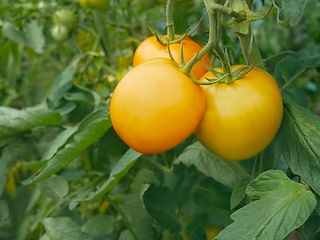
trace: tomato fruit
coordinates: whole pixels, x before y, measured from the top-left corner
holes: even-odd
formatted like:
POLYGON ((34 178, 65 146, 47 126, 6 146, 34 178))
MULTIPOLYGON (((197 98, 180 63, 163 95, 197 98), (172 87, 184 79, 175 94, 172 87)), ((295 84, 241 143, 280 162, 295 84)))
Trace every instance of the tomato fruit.
POLYGON ((200 86, 194 83, 192 80, 171 64, 171 60, 164 58, 156 58, 145 62, 130 70, 123 78, 116 87, 111 100, 110 111, 111 121, 116 132, 123 141, 132 148, 137 151, 146 154, 157 154, 168 150, 176 146, 193 133, 202 118, 205 108, 205 98, 200 86))
MULTIPOLYGON (((151 36, 143 41, 138 47, 135 52, 133 60, 133 67, 138 65, 147 60, 158 57, 170 58, 167 46, 159 44, 155 36, 151 36)), ((190 61, 198 51, 202 50, 202 47, 189 38, 186 38, 182 41, 183 45, 183 51, 185 62, 186 63, 190 61)), ((191 73, 198 79, 204 74, 208 71, 201 62, 198 62, 193 68, 191 73)), ((180 65, 180 55, 181 43, 175 43, 170 45, 170 49, 174 59, 180 65)), ((202 59, 205 63, 209 65, 210 63, 209 59, 206 54, 202 59)))
POLYGON ((52 37, 56 42, 61 43, 65 41, 67 39, 68 35, 68 31, 67 27, 66 27, 63 25, 55 25, 57 26, 53 26, 52 30, 51 28, 51 33, 52 37))
MULTIPOLYGON (((253 68, 250 72, 240 79, 230 84, 218 83, 210 85, 202 86, 206 99, 206 108, 204 116, 195 132, 197 138, 206 148, 221 158, 228 160, 243 160, 254 156, 264 149, 274 138, 281 124, 283 115, 283 104, 281 94, 278 85, 272 76, 266 72, 257 68, 253 68)), ((205 78, 214 79, 218 78, 209 72, 198 81, 206 81, 205 78)), ((231 67, 232 71, 242 66, 238 66, 231 67)), ((216 70, 222 72, 221 68, 216 70)))
POLYGON ((64 25, 70 28, 75 24, 75 16, 74 11, 66 9, 62 9, 60 10, 55 12, 53 16, 53 23, 56 25, 64 25))
POLYGON ((83 8, 86 9, 90 8, 91 9, 95 9, 99 11, 104 12, 108 10, 109 8, 109 0, 79 0, 80 3, 83 8))
POLYGON ((148 10, 146 9, 150 9, 158 5, 158 4, 157 0, 135 0, 135 2, 139 7, 148 10))

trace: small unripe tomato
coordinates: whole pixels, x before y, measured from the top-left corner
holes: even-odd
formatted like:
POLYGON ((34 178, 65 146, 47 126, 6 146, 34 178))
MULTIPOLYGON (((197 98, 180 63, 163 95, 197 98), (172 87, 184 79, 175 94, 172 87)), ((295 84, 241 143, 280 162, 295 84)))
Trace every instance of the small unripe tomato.
POLYGON ((51 35, 52 37, 56 42, 61 43, 65 41, 67 39, 68 35, 68 31, 67 27, 66 27, 63 25, 56 25, 52 27, 51 31, 51 35))
POLYGON ((62 9, 57 11, 56 11, 53 16, 53 23, 56 25, 64 25, 68 27, 68 28, 72 28, 75 23, 75 16, 74 11, 66 9, 62 9))
POLYGON ((48 6, 49 5, 45 2, 41 1, 39 3, 38 1, 37 7, 41 14, 45 14, 47 10, 48 6))
MULTIPOLYGON (((281 94, 278 86, 274 78, 267 72, 254 67, 248 74, 230 84, 222 83, 217 83, 210 85, 201 85, 206 97, 206 109, 203 117, 195 132, 196 137, 207 149, 223 159, 236 161, 248 159, 256 155, 269 145, 275 136, 281 124, 283 116, 283 104, 281 94)), ((198 81, 207 81, 206 78, 211 79, 218 79, 210 71, 198 81)), ((233 71, 243 66, 232 66, 231 70, 233 71)), ((222 68, 218 68, 217 71, 222 72, 222 68)))
POLYGON ((113 126, 116 132, 125 143, 138 152, 146 154, 157 154, 171 149, 179 144, 194 132, 203 115, 205 107, 205 98, 200 86, 195 83, 172 64, 170 59, 162 58, 156 58, 145 62, 132 69, 124 76, 115 89, 111 99, 110 110, 110 115, 113 126))
POLYGON ((109 8, 109 0, 79 0, 79 1, 81 5, 84 9, 94 9, 103 12, 107 11, 109 8))
MULTIPOLYGON (((163 45, 158 42, 155 36, 151 36, 143 41, 138 47, 135 52, 133 60, 133 67, 138 65, 145 61, 150 59, 159 57, 170 58, 167 45, 163 45)), ((198 52, 202 49, 202 47, 189 38, 187 37, 182 41, 183 45, 183 52, 185 63, 188 63, 195 55, 198 52)), ((180 64, 181 42, 178 43, 170 44, 170 50, 173 57, 178 64, 180 64)), ((202 63, 196 63, 191 72, 195 77, 197 80, 204 74, 208 71, 202 63)), ((208 66, 210 63, 209 59, 206 54, 202 59, 208 66)))

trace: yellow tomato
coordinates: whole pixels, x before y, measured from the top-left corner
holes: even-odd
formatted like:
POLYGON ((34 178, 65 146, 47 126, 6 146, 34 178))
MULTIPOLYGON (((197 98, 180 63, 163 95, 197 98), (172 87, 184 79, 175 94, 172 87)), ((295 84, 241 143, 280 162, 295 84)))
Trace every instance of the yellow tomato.
POLYGON ((118 84, 112 96, 110 108, 110 114, 114 129, 122 140, 135 150, 142 153, 149 154, 157 154, 168 150, 176 146, 193 133, 200 121, 203 115, 205 107, 205 99, 200 86, 196 84, 188 77, 171 64, 171 60, 164 58, 155 58, 143 63, 129 71, 118 84))
MULTIPOLYGON (((224 159, 229 160, 243 160, 252 157, 262 151, 274 138, 281 124, 283 115, 283 106, 281 94, 278 85, 272 76, 266 72, 257 68, 253 68, 250 72, 240 79, 230 84, 218 83, 212 85, 202 86, 204 92, 206 97, 206 108, 204 116, 195 132, 198 139, 207 149, 224 159)), ((208 71, 199 81, 206 81, 205 78, 214 79, 218 78, 208 71)), ((242 66, 233 66, 232 70, 237 69, 242 66)), ((221 68, 216 70, 222 72, 221 68)))
MULTIPOLYGON (((170 58, 167 45, 162 45, 157 41, 155 35, 144 40, 138 47, 135 52, 133 60, 133 67, 134 67, 150 59, 160 57, 166 58, 170 58)), ((188 37, 182 41, 183 45, 183 52, 185 63, 188 63, 194 56, 198 52, 203 48, 188 37)), ((198 79, 204 74, 208 71, 202 63, 198 62, 193 68, 191 72, 194 76, 198 79)), ((170 45, 170 50, 173 57, 178 64, 180 64, 180 58, 181 42, 170 45)), ((209 59, 206 54, 202 59, 208 66, 210 63, 209 59)))

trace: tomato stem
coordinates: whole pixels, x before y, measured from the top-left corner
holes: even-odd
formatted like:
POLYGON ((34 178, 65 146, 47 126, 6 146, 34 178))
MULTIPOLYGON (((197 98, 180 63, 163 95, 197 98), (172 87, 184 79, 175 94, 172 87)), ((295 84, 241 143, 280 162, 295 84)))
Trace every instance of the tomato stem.
POLYGON ((166 10, 166 17, 167 35, 170 42, 174 40, 175 36, 174 35, 174 29, 173 12, 173 8, 174 0, 169 0, 167 1, 166 10))
POLYGON ((235 11, 231 8, 218 4, 211 2, 208 4, 208 8, 214 11, 217 11, 223 14, 234 18, 238 20, 239 21, 243 21, 247 18, 246 17, 245 13, 235 11))

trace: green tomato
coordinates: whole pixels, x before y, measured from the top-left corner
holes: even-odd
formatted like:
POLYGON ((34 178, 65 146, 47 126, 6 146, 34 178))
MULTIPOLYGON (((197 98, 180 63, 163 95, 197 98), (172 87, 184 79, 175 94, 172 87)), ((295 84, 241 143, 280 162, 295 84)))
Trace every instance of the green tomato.
POLYGON ((68 28, 72 28, 75 22, 75 16, 74 11, 65 9, 61 9, 63 10, 56 11, 53 16, 53 23, 56 25, 64 25, 68 27, 68 28))
POLYGON ((67 39, 68 35, 68 30, 66 26, 62 25, 58 25, 54 26, 51 30, 51 35, 54 40, 59 43, 61 43, 65 41, 67 39))
POLYGON ((147 10, 152 8, 158 5, 158 1, 156 0, 135 0, 136 5, 140 6, 139 7, 147 10))
POLYGON ((41 14, 45 14, 48 7, 48 4, 46 2, 40 1, 39 3, 38 1, 37 7, 41 14))
POLYGON ((94 9, 95 9, 99 11, 104 12, 109 9, 109 0, 79 0, 80 3, 84 9, 89 9, 87 8, 94 9))

